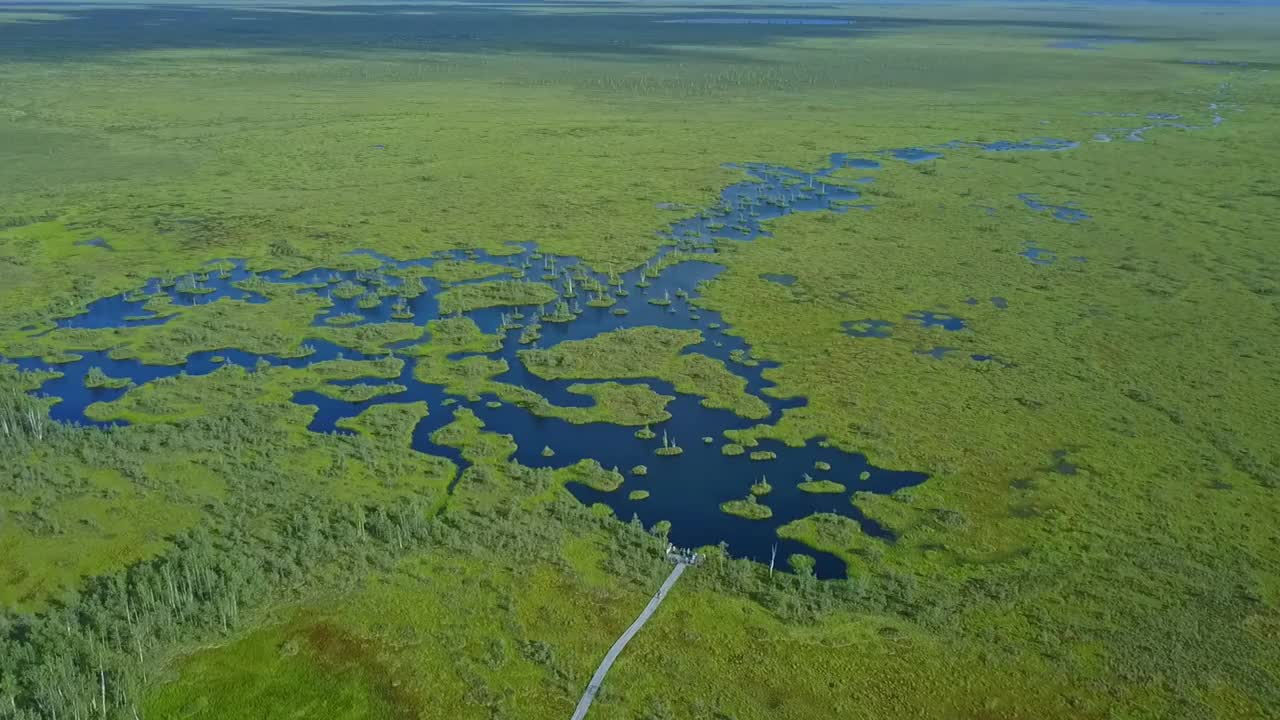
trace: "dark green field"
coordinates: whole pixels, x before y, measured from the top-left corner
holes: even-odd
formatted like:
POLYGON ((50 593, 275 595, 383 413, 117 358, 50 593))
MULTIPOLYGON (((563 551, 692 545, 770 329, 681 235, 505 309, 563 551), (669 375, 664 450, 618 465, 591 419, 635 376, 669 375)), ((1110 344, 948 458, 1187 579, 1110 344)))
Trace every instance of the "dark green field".
POLYGON ((1089 3, 684 4, 590 2, 0 4, 0 718, 413 718, 568 719, 598 662, 666 576, 665 541, 682 530, 579 501, 581 488, 654 504, 676 451, 613 469, 605 457, 550 463, 564 445, 487 429, 484 413, 517 407, 538 421, 617 425, 660 448, 679 395, 742 423, 672 438, 687 452, 704 445, 742 462, 721 509, 741 521, 783 508, 783 488, 868 520, 825 511, 780 525, 776 533, 844 566, 847 579, 817 579, 804 552, 770 567, 710 544, 613 668, 589 717, 630 719, 1003 718, 1280 718, 1280 7, 1265 4, 1089 3), (768 237, 714 242, 715 279, 634 303, 631 312, 675 313, 697 329, 626 325, 625 300, 702 257, 660 232, 716 202, 750 162, 816 171, 836 152, 880 160, 883 170, 840 169, 827 179, 874 209, 791 214, 765 223, 768 237), (100 368, 75 384, 103 391, 80 426, 61 421, 55 383, 86 354, 170 369, 225 351, 279 360, 137 381, 100 368), (774 440, 864 454, 876 468, 928 474, 921 484, 877 495, 869 477, 782 477, 769 471, 774 440), (61 328, 97 301, 145 297, 157 323, 61 328), (365 305, 406 301, 384 322, 332 314, 332 298, 266 280, 276 270, 365 305), (308 273, 386 271, 358 249, 408 261, 450 251, 447 261, 347 285, 308 273), (581 314, 580 303, 624 327, 559 346, 546 340, 581 314), (254 275, 235 284, 263 300, 199 299, 232 257, 254 275), (312 392, 362 407, 327 433, 309 429, 321 411, 293 396, 312 392), (1007 152, 955 145, 1050 138, 1078 140, 1070 150, 1007 152), (504 379, 513 368, 535 380, 572 383, 573 404, 504 379), (541 254, 578 257, 592 268, 567 289, 541 254), (415 325, 407 304, 430 286, 441 317, 415 325), (448 403, 396 400, 410 382, 442 388, 448 403), (908 164, 876 151, 931 148, 943 158, 908 164), (438 456, 414 449, 416 431, 432 421, 438 456), (142 293, 151 279, 188 297, 185 305, 142 293), (1025 193, 1088 218, 1070 222, 1019 197, 1025 193), (516 463, 517 450, 546 446, 547 468, 516 463), (960 331, 910 319, 922 311, 965 321, 960 331), (505 336, 468 320, 501 309, 505 336), (742 342, 750 351, 717 359, 710 344, 742 342), (306 363, 316 343, 351 355, 306 363), (758 392, 747 379, 759 361, 770 387, 758 392), (494 355, 520 338, 516 362, 494 355), (770 416, 777 399, 806 400, 770 416))

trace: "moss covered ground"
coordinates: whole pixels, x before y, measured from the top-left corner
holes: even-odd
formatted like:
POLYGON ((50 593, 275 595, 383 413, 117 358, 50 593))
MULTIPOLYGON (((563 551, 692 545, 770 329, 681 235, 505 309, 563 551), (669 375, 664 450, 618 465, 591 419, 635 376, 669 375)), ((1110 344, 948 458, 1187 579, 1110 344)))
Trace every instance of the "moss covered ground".
POLYGON ((681 352, 687 347, 701 343, 704 337, 699 330, 675 330, 659 327, 645 326, 602 334, 590 339, 562 342, 549 349, 520 351, 519 357, 533 374, 546 379, 656 378, 670 382, 678 392, 702 396, 704 406, 729 409, 744 417, 760 419, 769 415, 768 406, 760 399, 746 392, 746 381, 728 370, 723 362, 702 354, 681 352))
MULTIPOLYGON (((486 431, 473 412, 384 399, 329 434, 307 431, 316 410, 290 401, 296 392, 361 393, 340 383, 395 380, 412 359, 414 378, 563 418, 641 426, 666 420, 664 395, 613 380, 656 378, 754 421, 769 413, 727 364, 687 349, 705 336, 644 326, 527 352, 521 359, 539 377, 575 379, 594 406, 557 408, 526 389, 498 381, 497 339, 464 316, 432 323, 310 324, 327 301, 267 284, 268 303, 228 299, 156 306, 170 322, 121 328, 54 328, 54 320, 159 276, 182 277, 219 258, 244 258, 254 271, 371 267, 361 248, 406 260, 471 247, 502 256, 520 241, 621 272, 642 266, 665 241, 656 234, 745 176, 727 162, 822 167, 832 151, 880 159, 884 169, 839 172, 874 210, 781 217, 755 242, 719 242, 714 260, 726 269, 695 300, 749 342, 777 396, 808 399, 773 423, 734 433, 726 452, 743 452, 757 439, 826 442, 931 479, 889 496, 846 488, 890 540, 839 514, 801 517, 778 534, 841 558, 851 578, 817 582, 802 559, 778 573, 709 548, 613 668, 595 711, 607 718, 1268 718, 1280 709, 1280 556, 1274 534, 1280 511, 1280 268, 1274 259, 1280 102, 1277 12, 1268 6, 1121 6, 988 3, 720 9, 616 4, 566 7, 87 5, 0 11, 0 356, 57 358, 94 351, 166 366, 229 347, 291 359, 313 338, 389 359, 240 369, 151 381, 90 409, 119 428, 73 427, 47 421, 48 402, 23 394, 50 377, 0 365, 0 704, 44 717, 558 718, 568 716, 597 662, 665 576, 663 525, 647 529, 570 497, 566 483, 626 495, 646 480, 585 462, 553 472, 510 463, 518 440, 486 431), (936 161, 910 165, 869 153, 882 149, 1043 136, 1084 141, 1070 152, 999 153, 952 146, 936 161), (662 22, 706 15, 858 17, 852 26, 662 22), (432 436, 470 466, 411 450, 413 428, 439 412, 453 418, 432 436), (1147 113, 1176 113, 1201 129, 1154 128, 1132 143, 1114 129, 1148 124, 1147 113), (1088 213, 1077 223, 1028 207, 1020 192, 1088 213), (1087 38, 1130 38, 1092 51, 1054 45, 1087 38), (963 320, 959 330, 922 321, 924 312, 963 320)), ((459 259, 423 275, 446 283, 450 311, 556 298, 496 259, 459 259)))

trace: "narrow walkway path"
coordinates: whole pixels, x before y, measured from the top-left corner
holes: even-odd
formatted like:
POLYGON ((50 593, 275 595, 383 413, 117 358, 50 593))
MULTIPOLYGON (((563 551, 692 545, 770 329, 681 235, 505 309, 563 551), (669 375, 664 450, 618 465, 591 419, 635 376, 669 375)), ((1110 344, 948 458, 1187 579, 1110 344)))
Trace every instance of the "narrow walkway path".
POLYGON ((613 645, 594 674, 572 717, 572 720, 584 720, 587 713, 607 673, 618 656, 632 638, 643 626, 656 610, 685 569, 686 563, 678 560, 674 569, 640 615, 613 645))

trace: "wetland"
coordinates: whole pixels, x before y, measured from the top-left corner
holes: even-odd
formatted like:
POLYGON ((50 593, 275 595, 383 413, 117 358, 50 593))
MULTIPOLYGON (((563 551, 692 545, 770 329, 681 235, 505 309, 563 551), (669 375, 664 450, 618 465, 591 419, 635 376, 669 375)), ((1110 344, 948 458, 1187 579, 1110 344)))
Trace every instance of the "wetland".
POLYGON ((141 6, 91 2, 0 7, 0 715, 27 718, 568 718, 598 663, 670 573, 669 544, 699 556, 617 660, 590 714, 632 720, 902 716, 929 718, 1268 718, 1277 706, 1277 524, 1280 276, 1272 257, 1280 103, 1275 9, 1264 5, 1001 4, 694 6, 616 3, 202 4, 174 1, 141 6))

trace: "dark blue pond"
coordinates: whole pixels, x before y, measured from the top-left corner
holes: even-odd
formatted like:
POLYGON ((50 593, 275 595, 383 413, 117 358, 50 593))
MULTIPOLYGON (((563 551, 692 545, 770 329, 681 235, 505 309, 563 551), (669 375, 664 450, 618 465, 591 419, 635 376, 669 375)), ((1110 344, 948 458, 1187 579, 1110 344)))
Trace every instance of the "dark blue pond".
POLYGON ((1057 259, 1057 253, 1051 250, 1039 247, 1031 243, 1027 243, 1026 247, 1019 255, 1025 257, 1034 264, 1041 265, 1049 265, 1054 263, 1057 259))
POLYGON ((882 164, 878 161, 865 158, 850 158, 848 153, 832 153, 829 158, 829 163, 832 168, 840 168, 844 167, 867 170, 878 170, 882 168, 882 164))
POLYGON ((1031 193, 1022 193, 1017 196, 1027 207, 1036 212, 1049 212, 1055 219, 1071 223, 1076 223, 1091 217, 1078 207, 1076 203, 1070 202, 1059 205, 1053 205, 1041 202, 1038 195, 1031 193))
POLYGON ((928 311, 916 311, 906 315, 906 320, 920 323, 924 328, 938 327, 950 332, 960 331, 966 327, 965 321, 958 317, 943 313, 936 313, 928 311))
POLYGON ((893 149, 889 153, 896 159, 914 164, 941 158, 943 157, 942 153, 937 152, 917 147, 893 149))
POLYGON ((100 236, 97 236, 92 238, 75 242, 73 245, 83 247, 94 247, 109 250, 113 250, 114 249, 106 239, 100 236))

